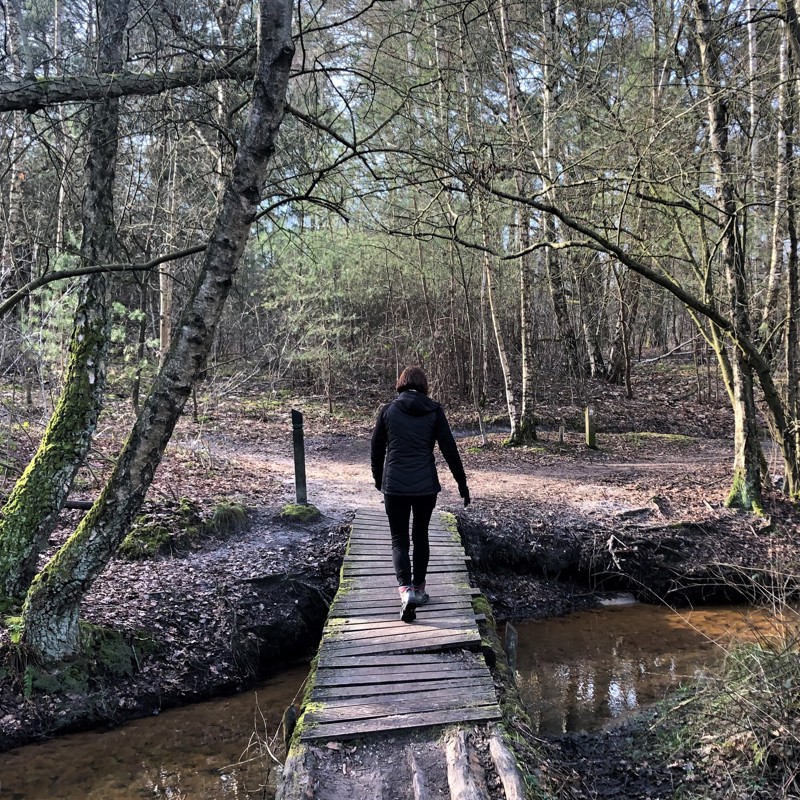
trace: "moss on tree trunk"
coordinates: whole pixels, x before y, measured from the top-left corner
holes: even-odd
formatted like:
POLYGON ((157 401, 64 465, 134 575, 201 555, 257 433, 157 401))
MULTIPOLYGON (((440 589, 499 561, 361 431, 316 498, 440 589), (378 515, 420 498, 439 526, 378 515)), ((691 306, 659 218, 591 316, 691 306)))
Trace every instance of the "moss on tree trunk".
POLYGON ((105 373, 106 335, 106 320, 103 282, 93 276, 83 298, 73 331, 69 365, 63 390, 37 451, 13 489, 0 518, 0 592, 8 596, 23 596, 35 573, 37 559, 55 525, 76 473, 86 455, 100 410, 105 373))
POLYGON ((286 0, 262 0, 259 13, 259 55, 249 116, 206 249, 204 261, 191 296, 173 336, 170 350, 105 488, 78 528, 33 582, 23 608, 23 639, 34 655, 45 662, 63 659, 77 652, 80 640, 74 624, 82 598, 119 546, 143 500, 195 380, 205 367, 206 359, 256 212, 284 112, 286 91, 294 47, 291 34, 291 4, 286 0))
MULTIPOLYGON (((23 596, 35 573, 38 556, 45 545, 71 488, 75 476, 87 453, 102 403, 108 342, 108 321, 105 274, 99 273, 87 278, 83 286, 71 338, 69 363, 63 390, 37 451, 13 490, 0 516, 0 593, 10 596, 23 596)), ((113 264, 116 248, 116 233, 113 195, 116 167, 119 111, 118 100, 109 99, 93 105, 89 111, 89 151, 85 167, 86 190, 83 198, 81 258, 85 265, 113 264)), ((122 45, 128 17, 128 0, 105 0, 100 7, 102 31, 99 40, 98 67, 109 72, 119 68, 122 63, 122 45)))

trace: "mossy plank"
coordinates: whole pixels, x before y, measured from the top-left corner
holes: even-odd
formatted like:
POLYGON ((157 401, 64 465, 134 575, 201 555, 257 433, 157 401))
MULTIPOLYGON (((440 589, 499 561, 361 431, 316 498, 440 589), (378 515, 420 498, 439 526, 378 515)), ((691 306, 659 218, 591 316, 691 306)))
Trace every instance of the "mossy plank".
POLYGON ((375 719, 308 725, 301 736, 302 741, 318 739, 346 739, 369 733, 385 733, 422 727, 434 727, 462 722, 496 721, 502 717, 498 705, 489 706, 408 714, 397 714, 375 719))

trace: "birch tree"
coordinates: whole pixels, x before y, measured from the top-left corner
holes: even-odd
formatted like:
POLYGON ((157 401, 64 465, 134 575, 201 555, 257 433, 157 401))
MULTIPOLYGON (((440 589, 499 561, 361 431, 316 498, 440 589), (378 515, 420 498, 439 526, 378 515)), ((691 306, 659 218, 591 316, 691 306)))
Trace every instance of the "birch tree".
POLYGON ((262 0, 258 13, 258 53, 249 114, 205 252, 203 264, 191 296, 173 336, 171 348, 110 477, 95 504, 69 539, 36 577, 28 593, 23 608, 23 640, 37 657, 46 662, 57 661, 77 652, 79 645, 79 612, 81 599, 107 564, 144 499, 158 465, 195 380, 202 371, 213 342, 215 331, 262 197, 263 188, 285 107, 285 98, 294 48, 292 36, 292 4, 286 0, 262 0))

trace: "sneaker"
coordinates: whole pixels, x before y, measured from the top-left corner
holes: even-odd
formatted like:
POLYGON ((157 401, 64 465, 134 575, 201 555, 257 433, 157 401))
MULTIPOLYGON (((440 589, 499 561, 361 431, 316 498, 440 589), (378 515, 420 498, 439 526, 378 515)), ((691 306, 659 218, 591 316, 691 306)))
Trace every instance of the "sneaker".
POLYGON ((401 594, 401 620, 406 623, 412 623, 416 617, 416 611, 417 601, 415 592, 410 587, 401 594))
POLYGON ((414 590, 416 605, 418 606, 426 604, 429 602, 430 598, 428 594, 425 590, 425 586, 424 584, 421 586, 415 586, 414 590))

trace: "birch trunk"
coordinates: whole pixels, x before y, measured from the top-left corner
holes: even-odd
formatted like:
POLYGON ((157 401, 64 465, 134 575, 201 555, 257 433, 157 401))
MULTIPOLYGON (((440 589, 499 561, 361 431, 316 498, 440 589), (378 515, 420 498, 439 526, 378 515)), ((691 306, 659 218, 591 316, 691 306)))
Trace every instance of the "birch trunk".
MULTIPOLYGON (((561 29, 563 13, 557 0, 542 0, 541 6, 542 30, 542 99, 541 103, 542 123, 542 177, 547 202, 556 206, 557 162, 556 122, 558 111, 558 45, 561 29)), ((561 261, 558 251, 548 247, 545 253, 545 268, 557 326, 569 372, 578 385, 582 385, 583 373, 576 334, 569 313, 567 294, 561 261)), ((543 236, 546 241, 556 242, 559 236, 555 216, 545 213, 543 217, 543 236)))
MULTIPOLYGON (((535 374, 533 338, 533 319, 531 298, 533 293, 529 250, 530 242, 530 220, 528 208, 523 204, 518 204, 514 210, 515 244, 519 253, 519 304, 522 371, 521 380, 521 403, 517 425, 512 425, 512 434, 507 444, 520 445, 536 440, 535 397, 535 374)), ((500 36, 505 64, 506 95, 509 112, 512 160, 516 188, 519 195, 524 195, 526 191, 524 178, 518 167, 524 150, 530 145, 520 110, 520 92, 514 63, 507 0, 502 0, 499 6, 500 36)))
POLYGON ((759 337, 765 344, 765 351, 768 356, 775 350, 772 344, 772 333, 776 323, 783 268, 784 235, 787 200, 789 164, 789 153, 788 136, 794 123, 787 111, 789 84, 788 43, 785 35, 780 38, 779 60, 777 150, 771 235, 771 252, 766 295, 761 313, 759 337))

